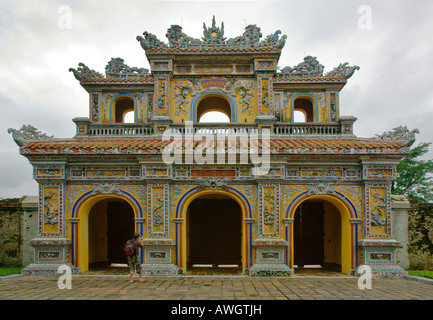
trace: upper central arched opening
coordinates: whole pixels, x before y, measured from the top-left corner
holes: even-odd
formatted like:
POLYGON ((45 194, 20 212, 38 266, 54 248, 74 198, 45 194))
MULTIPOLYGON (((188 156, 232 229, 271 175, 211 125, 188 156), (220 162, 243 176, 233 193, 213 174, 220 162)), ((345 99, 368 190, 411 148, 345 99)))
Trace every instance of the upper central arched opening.
POLYGON ((293 107, 294 115, 294 122, 314 122, 314 110, 313 103, 309 98, 303 97, 299 97, 301 98, 297 98, 294 102, 294 109, 293 107))
POLYGON ((115 116, 114 122, 117 123, 133 123, 134 121, 135 110, 134 101, 133 99, 127 96, 121 96, 116 99, 115 102, 114 116, 115 116))
POLYGON ((231 105, 226 99, 221 96, 217 95, 213 95, 204 97, 198 104, 196 113, 196 117, 197 122, 231 122, 231 105))

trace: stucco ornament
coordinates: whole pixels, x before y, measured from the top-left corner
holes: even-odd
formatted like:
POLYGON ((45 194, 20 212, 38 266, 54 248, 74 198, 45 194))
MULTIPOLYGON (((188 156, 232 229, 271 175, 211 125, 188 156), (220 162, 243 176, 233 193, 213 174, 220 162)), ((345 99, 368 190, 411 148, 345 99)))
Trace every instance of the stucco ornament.
POLYGON ((223 21, 221 24, 221 28, 216 27, 215 18, 215 16, 213 16, 212 23, 212 27, 207 28, 205 23, 203 23, 203 33, 204 37, 202 39, 204 43, 209 44, 224 44, 224 43, 226 39, 224 36, 224 25, 223 21))
POLYGON ((166 36, 168 39, 170 48, 171 47, 186 47, 190 44, 200 44, 201 40, 190 37, 184 33, 182 31, 182 27, 178 25, 171 25, 171 26, 167 31, 166 36))
POLYGON ((172 25, 167 31, 166 36, 168 40, 168 45, 158 39, 156 36, 145 31, 143 34, 144 37, 140 36, 135 37, 145 51, 152 48, 165 48, 169 47, 174 48, 185 48, 189 46, 207 45, 208 46, 221 46, 233 48, 266 47, 273 47, 279 49, 284 47, 287 38, 286 34, 281 36, 281 31, 279 30, 269 35, 263 40, 261 40, 262 36, 260 28, 255 25, 248 25, 242 35, 232 38, 226 40, 224 36, 224 23, 222 22, 220 27, 216 27, 215 17, 212 18, 212 27, 207 27, 205 23, 203 23, 203 36, 200 40, 189 36, 182 31, 182 27, 178 25, 172 25))
POLYGON ((49 140, 53 138, 53 136, 48 136, 40 131, 36 130, 38 129, 31 125, 23 125, 21 129, 18 130, 11 128, 8 129, 8 134, 12 133, 12 136, 17 145, 21 147, 26 145, 28 142, 33 141, 49 140))
POLYGON ((323 75, 324 66, 318 62, 317 58, 310 56, 306 56, 303 62, 297 65, 292 68, 288 66, 282 69, 281 71, 285 76, 306 77, 314 77, 323 75))
POLYGON ((85 65, 85 64, 80 62, 79 65, 78 69, 70 68, 69 71, 72 72, 77 80, 81 80, 85 78, 103 78, 104 76, 100 73, 96 71, 91 69, 85 65))
POLYGON ((108 63, 105 69, 107 78, 108 77, 118 77, 133 76, 137 76, 139 77, 145 75, 147 76, 149 74, 149 70, 144 68, 131 67, 125 64, 123 59, 121 58, 112 58, 108 63))
POLYGON ((381 135, 376 135, 379 139, 384 140, 398 141, 403 143, 406 147, 408 147, 412 146, 416 139, 415 135, 420 133, 419 129, 415 129, 411 131, 405 126, 400 126, 395 128, 394 127, 392 131, 385 132, 381 135))
POLYGON ((356 70, 360 70, 360 67, 358 66, 349 66, 348 62, 346 62, 343 64, 339 63, 341 64, 339 66, 335 68, 331 71, 326 74, 326 76, 338 76, 348 79, 353 75, 356 70))
POLYGON ((151 34, 146 31, 144 33, 143 31, 144 38, 141 36, 137 36, 136 38, 140 43, 140 44, 144 50, 146 50, 150 48, 159 47, 166 47, 166 44, 158 39, 155 35, 151 34))

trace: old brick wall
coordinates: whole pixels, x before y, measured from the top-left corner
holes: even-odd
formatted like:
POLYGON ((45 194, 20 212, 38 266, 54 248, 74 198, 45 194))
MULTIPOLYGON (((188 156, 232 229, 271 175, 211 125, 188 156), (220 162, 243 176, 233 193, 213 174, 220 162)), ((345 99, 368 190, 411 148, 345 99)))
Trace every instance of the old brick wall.
POLYGON ((24 198, 15 198, 13 199, 4 199, 0 200, 0 265, 11 266, 18 266, 22 264, 22 244, 23 234, 22 225, 23 213, 22 202, 24 198))

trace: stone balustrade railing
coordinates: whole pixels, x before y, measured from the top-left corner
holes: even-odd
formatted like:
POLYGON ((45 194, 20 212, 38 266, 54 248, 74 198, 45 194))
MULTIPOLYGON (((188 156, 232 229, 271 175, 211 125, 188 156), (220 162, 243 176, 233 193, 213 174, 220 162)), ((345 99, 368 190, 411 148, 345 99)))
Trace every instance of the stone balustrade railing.
MULTIPOLYGON (((268 126, 271 130, 271 135, 282 136, 322 136, 345 135, 352 135, 353 118, 346 118, 334 123, 288 123, 276 122, 268 126)), ((92 137, 117 137, 122 136, 126 137, 149 136, 156 134, 152 123, 141 123, 137 124, 133 123, 97 124, 92 123, 86 118, 77 118, 73 120, 77 125, 77 137, 91 136, 92 137)), ((209 135, 228 134, 241 135, 245 134, 250 135, 259 133, 260 129, 258 124, 244 123, 199 123, 192 125, 186 125, 183 123, 169 123, 168 128, 170 134, 198 134, 209 135)))

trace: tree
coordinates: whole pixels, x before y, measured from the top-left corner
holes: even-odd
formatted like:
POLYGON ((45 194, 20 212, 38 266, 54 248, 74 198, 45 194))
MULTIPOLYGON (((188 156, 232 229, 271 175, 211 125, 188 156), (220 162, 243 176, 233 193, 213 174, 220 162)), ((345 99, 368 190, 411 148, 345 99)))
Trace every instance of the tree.
POLYGON ((433 201, 433 160, 420 160, 419 158, 427 153, 431 143, 422 143, 411 149, 410 153, 403 158, 397 167, 397 177, 392 186, 392 193, 404 195, 415 201, 422 202, 429 202, 433 201))

